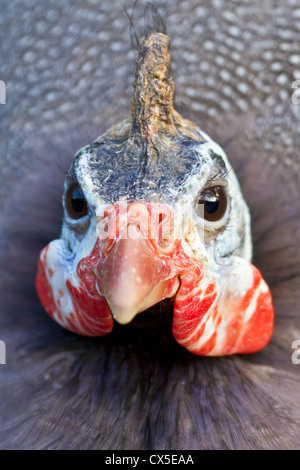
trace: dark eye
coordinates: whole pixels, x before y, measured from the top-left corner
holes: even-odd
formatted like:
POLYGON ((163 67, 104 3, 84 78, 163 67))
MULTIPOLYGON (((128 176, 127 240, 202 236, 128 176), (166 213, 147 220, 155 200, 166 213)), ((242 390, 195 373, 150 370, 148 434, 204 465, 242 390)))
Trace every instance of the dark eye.
POLYGON ((88 212, 87 202, 81 189, 78 185, 72 184, 69 188, 66 195, 66 209, 70 217, 74 219, 79 219, 85 216, 88 212))
POLYGON ((197 201, 197 205, 199 205, 200 211, 198 210, 199 215, 206 220, 211 222, 215 222, 221 219, 224 215, 226 211, 227 205, 227 197, 226 192, 224 188, 220 186, 216 186, 211 188, 205 189, 200 195, 197 201))

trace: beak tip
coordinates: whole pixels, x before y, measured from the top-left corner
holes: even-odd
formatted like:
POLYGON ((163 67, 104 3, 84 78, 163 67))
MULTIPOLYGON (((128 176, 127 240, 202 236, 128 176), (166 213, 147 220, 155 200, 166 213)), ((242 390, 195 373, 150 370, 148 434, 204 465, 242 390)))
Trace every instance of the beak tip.
POLYGON ((121 325, 126 325, 130 323, 135 317, 138 313, 138 312, 134 307, 130 307, 118 306, 109 304, 110 309, 113 317, 116 322, 121 325))

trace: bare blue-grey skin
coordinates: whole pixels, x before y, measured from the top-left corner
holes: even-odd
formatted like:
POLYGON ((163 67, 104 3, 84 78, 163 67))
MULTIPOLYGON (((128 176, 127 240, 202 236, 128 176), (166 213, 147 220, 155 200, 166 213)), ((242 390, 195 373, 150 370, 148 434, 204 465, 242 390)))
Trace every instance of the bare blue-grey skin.
MULTIPOLYGON (((113 124, 127 115, 132 93, 132 80, 136 55, 129 41, 128 22, 123 7, 131 8, 132 2, 112 0, 108 2, 56 1, 29 2, 2 0, 0 19, 0 79, 6 82, 6 105, 0 105, 0 232, 0 337, 7 345, 7 366, 0 365, 0 448, 203 449, 300 448, 300 366, 292 362, 292 342, 300 338, 299 315, 300 286, 299 131, 300 106, 292 102, 293 82, 300 78, 299 36, 300 32, 300 10, 296 0, 261 1, 203 0, 153 2, 165 20, 172 47, 174 77, 177 85, 176 108, 183 116, 193 120, 225 149, 236 172, 251 212, 255 263, 272 289, 277 317, 275 335, 269 347, 261 353, 251 356, 212 359, 193 357, 176 345, 170 334, 169 325, 145 330, 140 323, 115 329, 110 336, 100 339, 84 339, 65 331, 45 316, 34 291, 37 254, 49 241, 59 236, 61 220, 61 194, 65 174, 77 149, 89 143, 113 124)), ((145 7, 141 4, 137 9, 137 25, 145 7)))

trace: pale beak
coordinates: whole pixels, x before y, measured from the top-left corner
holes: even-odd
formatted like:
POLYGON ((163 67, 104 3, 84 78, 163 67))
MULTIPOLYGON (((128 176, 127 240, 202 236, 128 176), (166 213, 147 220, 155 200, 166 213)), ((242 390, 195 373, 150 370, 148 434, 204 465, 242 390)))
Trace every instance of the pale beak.
POLYGON ((126 324, 132 321, 137 314, 144 311, 162 300, 174 296, 179 286, 179 280, 177 275, 173 271, 166 255, 160 253, 154 241, 150 240, 143 236, 138 224, 132 223, 127 226, 127 234, 134 233, 134 237, 120 238, 114 241, 113 246, 109 252, 104 258, 97 269, 97 274, 99 281, 99 289, 105 298, 116 321, 121 324, 126 324))

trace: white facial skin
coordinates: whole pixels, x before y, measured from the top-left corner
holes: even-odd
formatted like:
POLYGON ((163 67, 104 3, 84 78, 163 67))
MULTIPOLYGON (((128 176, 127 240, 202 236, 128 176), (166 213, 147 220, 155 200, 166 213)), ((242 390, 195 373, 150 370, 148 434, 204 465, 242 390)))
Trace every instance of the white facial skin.
POLYGON ((203 165, 201 174, 191 175, 186 184, 189 190, 187 195, 183 198, 179 199, 175 207, 175 213, 184 213, 186 220, 189 213, 190 222, 195 228, 187 234, 188 242, 183 239, 183 247, 189 257, 201 261, 205 258, 213 260, 218 264, 223 265, 231 261, 225 258, 231 255, 239 256, 251 262, 252 254, 252 249, 250 219, 250 215, 248 207, 244 199, 236 176, 229 162, 225 153, 220 146, 210 139, 206 134, 202 133, 208 141, 206 144, 201 145, 201 156, 208 162, 203 165), (199 194, 199 188, 204 188, 211 175, 211 167, 209 163, 209 151, 212 150, 221 157, 226 167, 226 174, 224 178, 220 173, 220 178, 214 179, 212 186, 220 186, 225 188, 229 197, 226 211, 223 217, 219 220, 215 222, 209 222, 197 214, 195 208, 195 201, 199 194))
MULTIPOLYGON (((217 263, 226 264, 226 256, 233 255, 240 256, 250 262, 252 255, 252 248, 249 210, 242 194, 237 178, 222 148, 201 131, 199 134, 208 142, 199 146, 199 157, 204 163, 201 168, 200 174, 191 174, 185 184, 185 191, 184 195, 178 192, 178 188, 173 188, 170 195, 174 201, 172 208, 176 219, 187 221, 188 215, 191 223, 195 226, 195 232, 199 233, 201 240, 196 242, 195 234, 189 233, 187 245, 183 240, 184 248, 189 256, 195 259, 199 259, 200 253, 204 251, 208 257, 209 252, 217 263), (226 173, 223 177, 221 170, 219 178, 213 180, 211 186, 221 186, 226 188, 228 196, 228 205, 226 213, 222 219, 216 222, 207 222, 197 215, 196 205, 195 201, 212 176, 212 163, 210 155, 211 150, 221 157, 226 167, 226 173)), ((88 155, 82 153, 77 169, 77 176, 90 209, 89 216, 91 223, 84 237, 77 237, 69 227, 83 223, 80 221, 74 221, 65 213, 65 219, 68 225, 63 225, 61 238, 70 245, 76 254, 74 264, 90 253, 96 240, 95 226, 97 217, 101 217, 108 204, 104 203, 105 189, 101 195, 101 181, 95 189, 88 166, 88 155)), ((127 202, 123 197, 119 202, 127 202)))
MULTIPOLYGON (((181 231, 181 241, 183 249, 188 257, 199 261, 207 272, 208 277, 218 277, 222 285, 222 268, 227 264, 231 265, 232 272, 238 268, 239 263, 235 264, 233 255, 240 256, 250 262, 251 257, 250 218, 248 209, 241 193, 237 179, 231 168, 223 150, 208 137, 204 135, 208 142, 201 145, 201 158, 206 162, 202 165, 200 174, 191 175, 185 183, 186 190, 184 196, 176 193, 176 188, 174 188, 175 203, 172 208, 174 216, 181 231), (211 222, 204 220, 203 215, 199 213, 199 208, 195 202, 199 195, 199 188, 204 188, 211 177, 211 149, 222 158, 228 171, 213 181, 214 187, 219 185, 225 188, 228 195, 228 203, 224 216, 219 221, 211 222)), ((85 153, 82 153, 80 160, 78 175, 89 208, 88 213, 82 219, 74 220, 68 214, 65 204, 65 195, 63 199, 65 219, 62 229, 61 240, 53 241, 47 256, 47 262, 55 274, 50 281, 53 287, 54 297, 58 300, 60 291, 65 290, 65 315, 69 315, 73 308, 71 300, 67 302, 68 294, 64 286, 67 279, 71 280, 72 285, 78 287, 78 281, 76 271, 79 262, 90 255, 96 243, 99 229, 98 222, 108 205, 104 201, 99 192, 95 190, 86 167, 85 153)), ((237 272, 236 276, 240 279, 245 279, 245 289, 251 282, 251 278, 246 283, 245 272, 241 273, 237 272)), ((69 183, 65 183, 67 191, 69 183)), ((119 201, 123 204, 127 201, 119 201)))
MULTIPOLYGON (((191 175, 185 183, 187 190, 184 195, 176 194, 176 188, 174 188, 175 203, 172 209, 184 233, 182 240, 183 249, 190 258, 198 260, 210 270, 211 268, 233 263, 230 256, 234 255, 242 257, 247 261, 251 261, 252 251, 249 210, 243 198, 237 178, 229 163, 226 155, 220 146, 213 141, 205 134, 201 132, 201 136, 206 139, 207 143, 201 145, 201 157, 205 162, 201 168, 201 173, 191 175), (210 149, 223 158, 227 170, 225 177, 220 171, 220 178, 214 179, 212 185, 226 188, 228 199, 227 209, 222 219, 216 222, 209 222, 203 219, 197 210, 196 201, 201 188, 206 187, 206 183, 211 178, 210 149)), ((63 197, 63 202, 65 210, 65 222, 62 228, 61 238, 66 245, 65 249, 57 252, 57 263, 76 279, 76 268, 80 260, 90 255, 97 239, 97 217, 101 217, 107 206, 99 190, 95 191, 94 186, 87 170, 86 158, 84 152, 80 158, 77 175, 89 207, 89 213, 83 220, 73 220, 68 216, 63 197), (71 228, 84 225, 89 224, 87 231, 82 236, 71 228), (70 249, 73 254, 65 258, 70 249)))

